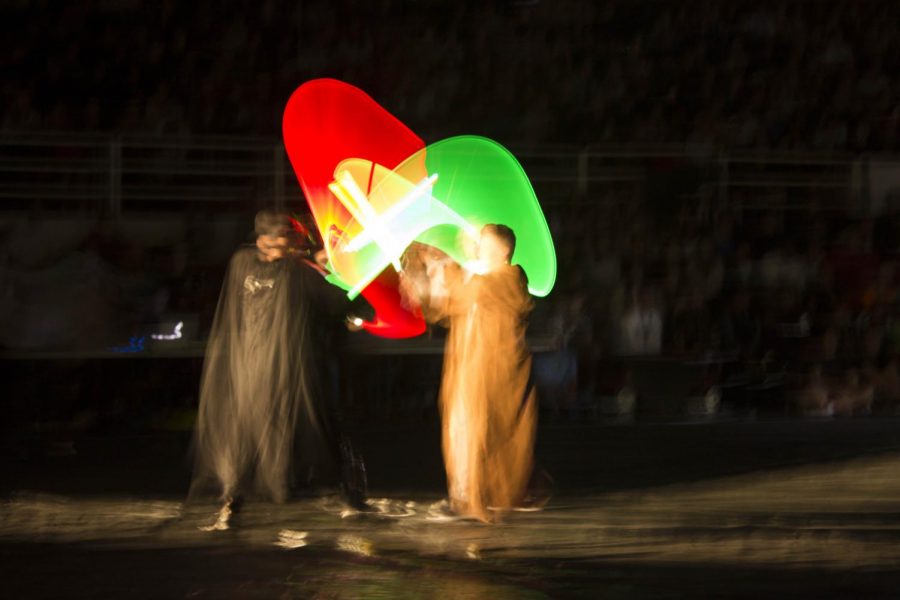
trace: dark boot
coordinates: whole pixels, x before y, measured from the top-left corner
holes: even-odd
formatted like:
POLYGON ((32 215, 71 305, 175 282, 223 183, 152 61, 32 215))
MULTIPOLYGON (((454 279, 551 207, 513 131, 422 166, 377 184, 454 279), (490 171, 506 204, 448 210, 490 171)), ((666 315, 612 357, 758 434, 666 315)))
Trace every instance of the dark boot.
POLYGON ((354 451, 349 439, 343 437, 340 444, 341 460, 341 491, 343 499, 348 505, 357 510, 366 510, 370 507, 366 504, 367 495, 367 477, 364 463, 361 456, 354 451))

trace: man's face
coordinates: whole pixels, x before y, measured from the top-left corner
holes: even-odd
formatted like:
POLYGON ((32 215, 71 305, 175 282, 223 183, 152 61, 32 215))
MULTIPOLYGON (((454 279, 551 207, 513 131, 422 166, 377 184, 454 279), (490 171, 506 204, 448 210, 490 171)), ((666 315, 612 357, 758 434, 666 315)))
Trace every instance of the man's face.
POLYGON ((507 261, 508 248, 502 240, 488 231, 483 231, 481 235, 478 247, 478 260, 490 269, 503 264, 507 261))
POLYGON ((288 244, 288 237, 279 235, 270 235, 264 234, 257 237, 257 246, 265 258, 270 261, 278 260, 286 255, 288 244))

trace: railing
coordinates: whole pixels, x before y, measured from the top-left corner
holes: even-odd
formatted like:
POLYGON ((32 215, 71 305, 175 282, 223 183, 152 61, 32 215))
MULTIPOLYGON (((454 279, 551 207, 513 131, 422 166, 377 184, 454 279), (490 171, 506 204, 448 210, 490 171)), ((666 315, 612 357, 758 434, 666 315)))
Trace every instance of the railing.
MULTIPOLYGON (((130 134, 7 133, 0 133, 0 199, 5 210, 51 210, 99 213, 113 220, 126 213, 208 210, 216 211, 245 210, 262 205, 294 206, 303 197, 281 144, 272 139, 243 137, 166 137, 130 134)), ((670 146, 592 146, 565 146, 512 149, 527 171, 543 203, 599 202, 607 193, 628 185, 643 188, 661 180, 664 190, 673 174, 692 173, 680 186, 671 187, 671 192, 683 195, 699 194, 720 204, 734 203, 749 210, 800 201, 811 194, 827 208, 864 207, 866 159, 852 156, 790 155, 766 153, 728 153, 712 147, 670 146)))
POLYGON ((246 205, 264 197, 283 201, 285 193, 279 168, 282 149, 268 141, 246 138, 175 138, 127 135, 94 136, 88 135, 0 134, 0 197, 8 209, 38 208, 100 212, 113 220, 125 212, 183 210, 187 208, 225 210, 246 205))

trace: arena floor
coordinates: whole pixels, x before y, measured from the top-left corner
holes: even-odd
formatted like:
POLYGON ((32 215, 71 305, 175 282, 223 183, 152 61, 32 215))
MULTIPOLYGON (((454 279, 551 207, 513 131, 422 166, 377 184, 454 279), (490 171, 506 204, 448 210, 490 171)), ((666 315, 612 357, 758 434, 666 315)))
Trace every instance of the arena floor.
POLYGON ((442 499, 436 428, 416 425, 360 427, 354 434, 370 460, 371 512, 356 514, 329 497, 299 500, 281 506, 248 501, 226 530, 207 530, 215 521, 216 505, 183 503, 185 435, 168 434, 85 438, 66 443, 17 439, 7 454, 0 519, 0 576, 10 597, 357 598, 653 598, 900 597, 900 421, 867 419, 847 421, 733 422, 612 426, 558 423, 542 426, 537 456, 556 480, 556 493, 542 512, 517 512, 497 526, 444 518, 433 506, 442 499))

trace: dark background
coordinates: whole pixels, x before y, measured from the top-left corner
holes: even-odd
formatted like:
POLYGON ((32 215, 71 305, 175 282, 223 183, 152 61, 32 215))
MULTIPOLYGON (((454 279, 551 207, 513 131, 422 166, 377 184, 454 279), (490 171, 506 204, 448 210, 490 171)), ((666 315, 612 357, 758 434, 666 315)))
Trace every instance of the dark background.
MULTIPOLYGON (((560 2, 154 2, 110 1, 89 2, 5 2, 1 9, 3 83, 0 89, 0 193, 2 197, 0 330, 9 432, 25 437, 44 431, 190 430, 204 343, 227 256, 249 239, 253 212, 270 204, 302 212, 305 205, 278 140, 282 109, 291 92, 306 79, 329 76, 357 84, 429 142, 462 132, 487 135, 512 148, 531 176, 554 235, 560 267, 552 296, 538 301, 531 327, 545 418, 651 420, 704 416, 894 415, 900 398, 896 209, 900 51, 897 2, 656 2, 650 1, 560 2), (629 332, 648 314, 658 319, 658 343, 637 347, 629 332), (169 342, 153 340, 181 322, 184 338, 169 342)), ((442 334, 403 344, 347 337, 340 358, 341 412, 347 420, 433 420, 442 334)))
MULTIPOLYGON (((100 596, 325 597, 413 594, 519 598, 527 591, 559 597, 896 597, 897 510, 895 469, 900 401, 900 283, 897 260, 900 199, 900 3, 892 0, 741 0, 273 1, 8 0, 0 3, 0 572, 9 592, 20 597, 100 596), (371 559, 334 548, 338 532, 387 540, 395 530, 381 522, 341 520, 300 503, 249 506, 250 525, 213 538, 196 530, 206 514, 181 515, 148 532, 137 527, 149 502, 181 506, 191 476, 188 457, 206 336, 229 255, 251 237, 253 214, 265 206, 303 212, 306 206, 281 144, 281 111, 294 88, 315 77, 335 77, 360 87, 429 143, 457 134, 483 134, 512 149, 531 179, 553 234, 560 274, 551 296, 537 300, 530 331, 542 409, 535 456, 555 481, 549 509, 493 529, 472 525, 411 528, 371 559), (281 527, 312 530, 310 553, 271 548, 281 527), (481 563, 452 555, 472 535, 485 544, 481 563), (448 552, 423 556, 419 541, 442 535, 448 552), (180 532, 190 543, 182 548, 165 536, 180 532), (180 324, 180 339, 155 340, 180 324)), ((444 491, 436 402, 443 334, 436 330, 414 341, 388 341, 344 333, 330 362, 340 392, 335 409, 367 463, 371 490, 396 498, 437 499, 444 491)))

